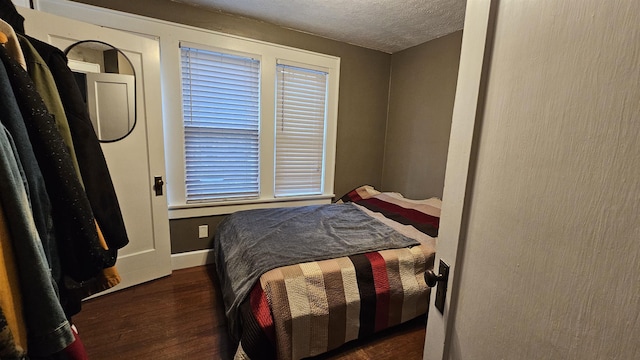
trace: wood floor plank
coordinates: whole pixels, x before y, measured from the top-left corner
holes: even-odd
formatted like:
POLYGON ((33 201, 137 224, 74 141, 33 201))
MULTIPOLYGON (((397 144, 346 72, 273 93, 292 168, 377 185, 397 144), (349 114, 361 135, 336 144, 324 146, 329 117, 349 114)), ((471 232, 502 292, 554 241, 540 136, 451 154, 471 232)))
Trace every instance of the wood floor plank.
MULTIPOLYGON (((174 271, 170 276, 86 301, 81 312, 73 318, 91 360, 134 359, 172 360, 177 359, 232 359, 236 349, 228 337, 224 309, 214 268, 209 265, 174 271)), ((367 359, 390 359, 417 360, 422 358, 426 320, 422 317, 375 335, 366 341, 352 342, 332 352, 319 356, 314 359, 350 360, 367 359)))

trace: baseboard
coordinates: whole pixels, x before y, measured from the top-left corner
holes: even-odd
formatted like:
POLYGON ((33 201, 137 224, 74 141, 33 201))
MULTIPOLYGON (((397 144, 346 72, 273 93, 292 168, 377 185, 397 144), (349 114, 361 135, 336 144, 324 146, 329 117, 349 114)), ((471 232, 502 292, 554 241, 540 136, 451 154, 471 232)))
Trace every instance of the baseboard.
POLYGON ((213 263, 213 249, 203 249, 205 250, 200 250, 182 253, 172 254, 171 259, 172 270, 176 270, 199 266, 208 264, 213 263))

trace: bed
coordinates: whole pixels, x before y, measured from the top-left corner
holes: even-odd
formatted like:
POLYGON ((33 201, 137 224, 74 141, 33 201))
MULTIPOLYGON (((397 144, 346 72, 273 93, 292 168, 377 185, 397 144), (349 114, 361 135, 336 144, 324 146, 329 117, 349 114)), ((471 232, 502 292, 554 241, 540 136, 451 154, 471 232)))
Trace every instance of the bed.
POLYGON ((214 249, 216 269, 221 286, 230 336, 239 343, 235 359, 299 359, 324 353, 352 340, 366 337, 374 333, 424 315, 427 311, 430 292, 423 274, 433 266, 441 203, 439 199, 410 200, 397 193, 380 192, 369 186, 362 186, 350 192, 334 204, 290 208, 260 209, 237 212, 227 217, 216 230, 214 249))

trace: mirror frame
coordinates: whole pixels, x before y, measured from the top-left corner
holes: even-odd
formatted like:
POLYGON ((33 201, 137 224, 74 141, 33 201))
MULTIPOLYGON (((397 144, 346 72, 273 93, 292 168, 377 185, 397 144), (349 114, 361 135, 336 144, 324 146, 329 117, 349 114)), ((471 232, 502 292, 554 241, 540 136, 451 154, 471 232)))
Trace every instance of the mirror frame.
MULTIPOLYGON (((130 66, 133 73, 134 79, 134 87, 133 91, 134 95, 134 102, 133 106, 134 110, 134 118, 133 124, 127 133, 120 137, 114 139, 104 140, 100 139, 94 128, 94 132, 96 135, 96 137, 100 143, 110 143, 119 141, 125 138, 131 134, 134 130, 138 122, 137 111, 137 74, 135 68, 133 64, 129 58, 123 51, 116 47, 110 44, 100 40, 82 40, 73 43, 66 48, 63 51, 68 60, 69 53, 74 47, 84 43, 98 43, 115 50, 126 59, 130 66)), ((93 120, 92 125, 93 127, 93 120)))

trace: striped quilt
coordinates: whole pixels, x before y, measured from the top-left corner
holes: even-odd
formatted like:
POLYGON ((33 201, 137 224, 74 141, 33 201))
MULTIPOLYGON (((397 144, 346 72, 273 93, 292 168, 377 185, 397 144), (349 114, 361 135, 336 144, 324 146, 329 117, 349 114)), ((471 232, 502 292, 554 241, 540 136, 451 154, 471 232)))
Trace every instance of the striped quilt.
POLYGON ((349 341, 367 336, 384 329, 407 321, 426 313, 428 305, 429 289, 424 282, 424 271, 433 267, 434 252, 433 247, 425 244, 416 247, 381 251, 278 268, 265 273, 251 291, 249 299, 242 307, 243 325, 243 334, 236 358, 243 359, 261 359, 265 358, 296 359, 317 355, 336 348, 349 341))
POLYGON ((351 201, 361 206, 362 210, 403 234, 419 241, 421 245, 412 247, 378 251, 326 260, 309 262, 276 268, 263 274, 252 289, 246 301, 241 305, 242 333, 235 359, 299 359, 324 353, 352 340, 365 337, 376 332, 407 321, 426 313, 430 291, 424 280, 424 271, 433 268, 435 244, 433 229, 437 230, 439 215, 439 200, 417 201, 404 199, 401 195, 360 188, 353 191, 350 199, 343 197, 343 201, 351 201))

